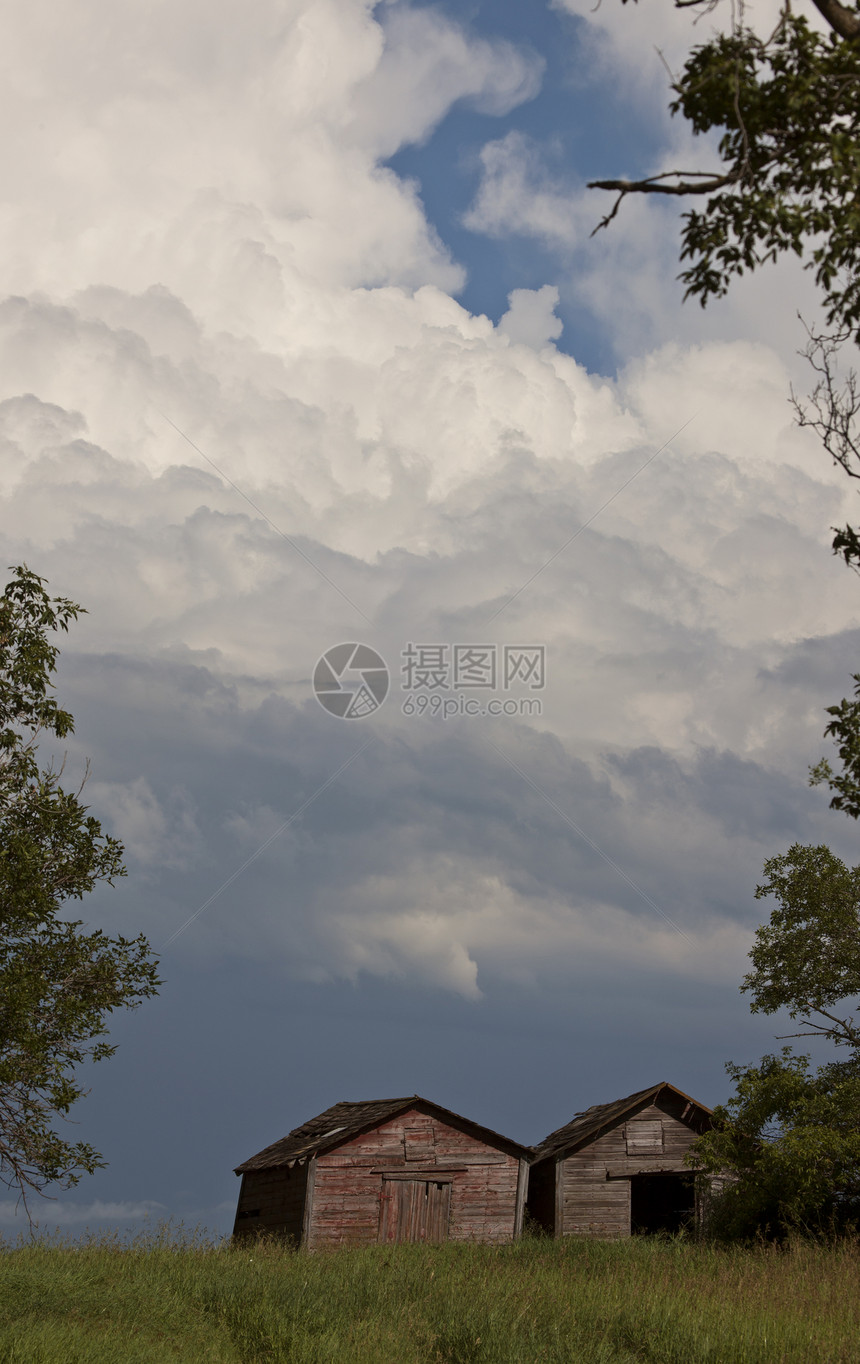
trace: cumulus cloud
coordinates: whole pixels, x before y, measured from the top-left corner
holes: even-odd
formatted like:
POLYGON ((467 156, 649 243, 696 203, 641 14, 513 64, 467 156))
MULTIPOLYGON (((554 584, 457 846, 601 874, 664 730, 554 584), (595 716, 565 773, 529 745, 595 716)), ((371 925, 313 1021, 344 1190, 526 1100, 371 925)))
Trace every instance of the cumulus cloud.
MULTIPOLYGON (((362 369, 363 393, 348 355, 307 358, 297 399, 288 362, 193 335, 198 381, 185 383, 182 353, 155 361, 144 342, 153 300, 125 298, 123 334, 43 303, 13 311, 19 329, 42 329, 54 387, 66 382, 101 424, 101 443, 87 442, 82 414, 25 394, 3 409, 15 477, 10 559, 27 558, 91 608, 78 637, 86 649, 63 661, 80 732, 98 778, 91 795, 138 860, 161 869, 163 894, 144 910, 155 939, 164 941, 227 881, 231 882, 173 950, 259 955, 306 979, 410 977, 479 999, 489 978, 553 976, 557 963, 616 963, 620 920, 636 968, 736 973, 741 932, 728 926, 771 840, 810 818, 816 797, 798 798, 773 829, 781 782, 802 772, 799 751, 822 727, 809 693, 782 688, 778 668, 799 642, 853 622, 851 584, 826 555, 826 531, 845 493, 783 416, 780 364, 755 346, 672 348, 630 367, 615 387, 589 379, 567 356, 515 347, 455 307, 444 330, 433 324, 442 300, 401 296, 396 309, 417 311, 411 346, 362 369), (322 789, 361 741, 318 709, 308 686, 314 661, 332 642, 368 633, 397 673, 407 639, 546 643, 550 662, 543 717, 532 722, 461 723, 453 746, 444 728, 400 716, 398 688, 373 724, 374 743, 332 787, 322 789), (763 822, 726 823, 739 795, 726 778, 715 801, 706 753, 734 756, 757 781, 763 822), (156 421, 179 394, 184 426, 252 500, 225 483, 179 436, 156 421), (288 820, 293 821, 235 883, 230 878, 288 820), (345 377, 326 407, 322 388, 326 371, 345 377), (79 359, 97 335, 103 369, 79 359), (690 415, 690 427, 653 460, 652 455, 690 415), (724 869, 730 845, 738 874, 729 890, 724 869), (122 373, 123 404, 105 401, 122 373), (302 444, 304 460, 291 461, 288 441, 302 444), (366 612, 362 621, 333 584, 366 612)), ((380 300, 364 294, 366 332, 373 334, 380 300)), ((125 912, 139 923, 143 905, 131 889, 125 912)), ((10 357, 23 354, 14 326, 7 337, 10 357)))
POLYGON ((254 20, 233 0, 205 9, 189 2, 169 17, 141 2, 126 7, 121 25, 106 19, 100 0, 90 0, 74 17, 46 19, 39 6, 15 17, 6 36, 11 78, 4 88, 7 115, 19 132, 4 145, 1 166, 10 207, 3 219, 3 287, 22 293, 41 288, 61 294, 96 283, 139 291, 158 283, 174 290, 198 317, 263 338, 268 323, 288 334, 297 322, 290 315, 297 274, 327 283, 426 283, 453 289, 463 279, 423 215, 415 190, 378 164, 402 143, 422 139, 457 99, 471 99, 489 111, 506 109, 535 92, 540 63, 505 44, 467 38, 455 24, 401 6, 389 15, 387 35, 371 15, 374 6, 352 0, 270 0, 256 9, 254 20))
POLYGON ((559 291, 555 286, 545 285, 536 290, 518 289, 509 294, 509 307, 498 323, 498 329, 516 343, 522 343, 537 349, 550 342, 559 338, 563 330, 563 324, 555 315, 554 310, 559 301, 559 291))
MULTIPOLYGON (((92 800, 146 874, 113 892, 109 919, 165 942, 205 905, 169 950, 194 961, 242 955, 306 980, 398 979, 451 990, 477 1003, 501 982, 558 983, 572 972, 725 979, 738 975, 755 873, 776 842, 818 830, 824 800, 803 785, 845 654, 816 670, 807 661, 828 637, 855 638, 854 585, 828 554, 828 526, 844 517, 847 489, 790 421, 785 360, 756 342, 666 343, 603 381, 557 350, 556 286, 514 292, 499 329, 450 297, 462 274, 435 236, 413 188, 379 165, 397 143, 424 138, 457 99, 494 113, 532 94, 540 72, 532 56, 470 36, 435 13, 340 0, 256 7, 178 5, 159 19, 144 5, 127 10, 122 32, 90 1, 85 24, 61 17, 36 40, 39 5, 17 15, 14 98, 27 113, 4 169, 18 205, 6 216, 0 342, 7 396, 0 406, 7 564, 24 560, 90 609, 63 649, 61 693, 78 718, 71 758, 93 757, 92 800), (402 714, 401 653, 409 641, 546 646, 549 672, 540 716, 438 722, 402 714), (352 725, 325 715, 310 691, 314 663, 330 645, 359 638, 379 649, 392 668, 392 694, 376 717, 352 725)), ((530 193, 522 143, 508 137, 487 157, 488 179, 563 239, 566 206, 530 193)))
POLYGON ((535 53, 499 39, 491 41, 466 33, 436 10, 399 4, 379 13, 385 43, 379 63, 356 92, 347 134, 369 147, 378 158, 387 157, 409 142, 423 142, 456 102, 467 101, 483 113, 500 116, 535 96, 539 89, 545 61, 535 53))
POLYGON ((536 141, 515 129, 502 138, 485 144, 480 153, 482 176, 474 202, 464 217, 465 226, 495 237, 513 233, 537 238, 552 246, 570 248, 582 241, 587 233, 587 211, 582 192, 567 191, 548 174, 536 141))

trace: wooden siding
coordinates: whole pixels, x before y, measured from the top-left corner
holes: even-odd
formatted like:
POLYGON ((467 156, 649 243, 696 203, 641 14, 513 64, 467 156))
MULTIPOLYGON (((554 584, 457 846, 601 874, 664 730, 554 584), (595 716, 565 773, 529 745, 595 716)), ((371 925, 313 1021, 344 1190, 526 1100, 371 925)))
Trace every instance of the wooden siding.
POLYGON ((243 1173, 233 1234, 237 1237, 253 1236, 262 1232, 276 1233, 297 1242, 301 1240, 308 1170, 307 1163, 289 1168, 277 1168, 243 1173))
POLYGON ((529 1170, 529 1162, 522 1157, 518 1163, 518 1169, 517 1186, 515 1196, 515 1210, 513 1234, 515 1239, 522 1235, 526 1200, 528 1188, 529 1170))
MULTIPOLYGON (((443 1239, 439 1208, 446 1203, 447 1240, 504 1243, 515 1239, 521 1219, 526 1179, 520 1159, 483 1142, 430 1115, 412 1109, 316 1158, 313 1204, 306 1240, 311 1247, 374 1243, 391 1235, 391 1223, 385 1199, 400 1200, 418 1196, 416 1192, 395 1194, 390 1187, 399 1180, 420 1185, 444 1183, 451 1191, 435 1196, 432 1239, 443 1239)), ((410 1215, 408 1226, 416 1229, 416 1239, 428 1239, 428 1233, 421 1234, 421 1219, 410 1215)))
POLYGON ((557 1234, 588 1234, 611 1238, 630 1236, 630 1177, 638 1173, 676 1172, 689 1173, 683 1157, 698 1134, 669 1110, 675 1106, 662 1102, 650 1106, 560 1162, 560 1191, 556 1226, 557 1234))

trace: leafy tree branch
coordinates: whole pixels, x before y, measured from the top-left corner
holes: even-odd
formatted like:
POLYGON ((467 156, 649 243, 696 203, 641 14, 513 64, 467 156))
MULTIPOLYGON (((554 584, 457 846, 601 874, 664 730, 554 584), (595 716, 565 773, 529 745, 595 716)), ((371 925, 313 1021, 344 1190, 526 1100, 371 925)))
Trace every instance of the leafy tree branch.
POLYGON ((66 904, 125 874, 120 842, 104 834, 98 821, 80 801, 81 789, 70 793, 60 785, 63 769, 39 766, 38 741, 42 735, 64 738, 73 732, 73 717, 54 700, 52 679, 59 649, 50 636, 76 619, 82 608, 64 598, 50 598, 41 579, 25 567, 18 567, 0 599, 0 1182, 18 1190, 26 1205, 28 1192, 43 1192, 51 1182, 67 1188, 105 1163, 89 1143, 68 1141, 55 1128, 84 1093, 77 1068, 112 1055, 115 1049, 107 1040, 107 1018, 114 1009, 133 1008, 158 990, 156 966, 145 938, 112 937, 64 916, 66 904))
POLYGON ((808 1056, 795 1056, 788 1047, 753 1064, 726 1066, 735 1087, 729 1102, 715 1110, 715 1129, 696 1140, 689 1159, 708 1185, 721 1190, 711 1201, 711 1231, 730 1238, 782 1234, 789 1230, 820 1232, 855 1225, 860 1218, 860 1031, 855 1010, 860 992, 860 867, 848 868, 824 846, 794 845, 787 853, 767 860, 756 896, 777 901, 767 924, 758 927, 750 954, 752 968, 740 987, 752 996, 751 1011, 771 1014, 783 1009, 802 1026, 794 1036, 825 1038, 841 1049, 840 1057, 814 1070, 808 1056))
MULTIPOLYGON (((860 99, 860 11, 833 0, 814 0, 831 31, 819 34, 786 4, 774 33, 763 39, 746 25, 742 6, 730 29, 693 48, 679 77, 673 83, 672 114, 681 114, 695 135, 720 133, 717 153, 722 167, 709 172, 667 172, 637 180, 601 178, 588 187, 617 192, 615 204, 598 226, 610 224, 625 197, 632 193, 710 196, 706 205, 683 215, 681 259, 691 263, 681 274, 687 293, 703 304, 726 293, 732 280, 788 253, 806 258, 823 293, 829 325, 860 337, 860 286, 856 247, 860 232, 860 99)), ((713 4, 680 4, 676 7, 709 11, 713 4)))
POLYGON ((756 899, 773 897, 778 901, 768 923, 758 928, 750 956, 753 968, 740 987, 752 996, 751 1011, 771 1014, 783 1008, 806 1029, 795 1036, 823 1036, 836 1044, 860 1048, 860 1028, 851 1015, 839 1018, 831 1009, 842 1000, 860 997, 860 867, 849 868, 825 846, 808 847, 796 844, 785 854, 769 859, 763 868, 767 879, 755 889, 756 899))

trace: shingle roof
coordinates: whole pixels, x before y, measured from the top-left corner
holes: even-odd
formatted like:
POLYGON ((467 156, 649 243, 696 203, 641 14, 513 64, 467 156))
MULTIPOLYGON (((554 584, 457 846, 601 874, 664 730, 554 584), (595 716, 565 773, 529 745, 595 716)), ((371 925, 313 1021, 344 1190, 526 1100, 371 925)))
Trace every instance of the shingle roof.
POLYGON ((610 1130, 627 1117, 636 1109, 646 1107, 663 1091, 667 1090, 684 1100, 700 1114, 710 1116, 712 1111, 665 1081, 616 1101, 594 1106, 575 1116, 573 1120, 552 1133, 535 1148, 534 1162, 566 1156, 610 1130))
POLYGON ((486 1142, 523 1158, 531 1158, 532 1150, 416 1095, 405 1098, 338 1103, 303 1124, 236 1167, 235 1173, 290 1165, 338 1146, 365 1131, 371 1130, 405 1110, 417 1108, 446 1120, 486 1142))

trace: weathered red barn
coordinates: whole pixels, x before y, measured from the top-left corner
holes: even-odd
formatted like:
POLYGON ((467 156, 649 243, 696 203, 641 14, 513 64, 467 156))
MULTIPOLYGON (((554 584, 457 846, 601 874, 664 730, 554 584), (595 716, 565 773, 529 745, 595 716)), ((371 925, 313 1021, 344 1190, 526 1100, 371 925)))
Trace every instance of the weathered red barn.
POLYGON ((390 1100, 338 1103, 236 1168, 242 1179, 233 1236, 271 1232, 312 1248, 400 1241, 474 1241, 505 1244, 521 1233, 531 1150, 418 1096, 390 1100))
POLYGON ((616 1102, 593 1106, 550 1135, 536 1149, 530 1174, 528 1206, 533 1218, 556 1237, 571 1234, 619 1237, 662 1230, 675 1232, 697 1213, 693 1176, 683 1159, 696 1137, 711 1126, 711 1110, 665 1082, 616 1102))

